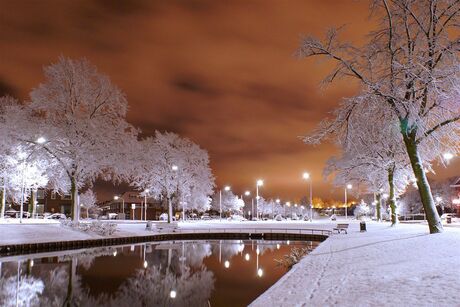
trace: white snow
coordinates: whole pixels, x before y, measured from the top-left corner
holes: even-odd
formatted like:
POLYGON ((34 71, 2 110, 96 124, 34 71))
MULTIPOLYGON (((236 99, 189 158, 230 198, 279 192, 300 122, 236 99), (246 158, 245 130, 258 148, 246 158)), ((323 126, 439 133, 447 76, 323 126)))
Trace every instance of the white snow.
POLYGON ((360 234, 358 222, 351 224, 349 234, 333 235, 296 265, 273 286, 253 302, 251 306, 356 306, 460 306, 460 228, 446 227, 444 233, 429 235, 427 225, 400 224, 392 228, 386 223, 367 222, 368 231, 360 234))

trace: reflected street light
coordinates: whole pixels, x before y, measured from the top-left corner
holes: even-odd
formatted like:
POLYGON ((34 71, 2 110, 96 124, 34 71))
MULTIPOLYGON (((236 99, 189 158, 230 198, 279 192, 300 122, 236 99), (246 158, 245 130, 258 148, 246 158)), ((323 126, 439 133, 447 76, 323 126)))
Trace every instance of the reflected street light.
POLYGON ((249 253, 246 253, 245 256, 245 260, 248 261, 250 260, 250 256, 249 253))
POLYGON ((227 259, 224 263, 224 267, 227 268, 229 268, 230 264, 230 263, 227 259))
POLYGON ((264 276, 263 275, 263 271, 260 267, 257 272, 257 275, 260 277, 264 276))

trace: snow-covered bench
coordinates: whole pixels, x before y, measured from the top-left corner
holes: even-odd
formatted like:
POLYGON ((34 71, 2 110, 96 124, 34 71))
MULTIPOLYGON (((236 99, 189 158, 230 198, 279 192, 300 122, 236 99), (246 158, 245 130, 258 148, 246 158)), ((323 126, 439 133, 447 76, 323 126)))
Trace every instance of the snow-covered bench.
POLYGON ((334 229, 333 227, 333 232, 336 231, 338 232, 336 233, 341 233, 343 231, 345 233, 347 233, 347 231, 349 224, 342 223, 338 223, 336 227, 334 229))

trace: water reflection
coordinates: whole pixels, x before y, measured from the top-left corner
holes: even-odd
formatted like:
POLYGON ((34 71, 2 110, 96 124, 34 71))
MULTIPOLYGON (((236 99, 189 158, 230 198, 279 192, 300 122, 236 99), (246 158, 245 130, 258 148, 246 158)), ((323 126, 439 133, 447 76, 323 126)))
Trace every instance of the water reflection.
POLYGON ((0 296, 0 306, 187 306, 226 306, 231 298, 233 306, 246 305, 263 292, 285 273, 285 269, 277 267, 274 258, 280 258, 295 246, 306 244, 292 241, 288 247, 286 241, 261 241, 222 240, 220 241, 176 241, 118 247, 95 248, 82 251, 69 251, 52 253, 32 259, 19 256, 0 259, 0 296))

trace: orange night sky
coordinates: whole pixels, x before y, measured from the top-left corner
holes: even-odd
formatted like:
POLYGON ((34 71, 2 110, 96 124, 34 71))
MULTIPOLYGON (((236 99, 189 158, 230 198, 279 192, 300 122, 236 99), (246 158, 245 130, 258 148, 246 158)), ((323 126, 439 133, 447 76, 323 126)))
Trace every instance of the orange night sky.
MULTIPOLYGON (((0 0, 0 95, 7 94, 27 100, 29 91, 42 81, 42 66, 56 61, 60 55, 77 58, 86 57, 126 93, 130 106, 128 120, 141 128, 146 135, 154 133, 154 129, 174 131, 193 140, 209 151, 213 169, 218 185, 229 184, 237 194, 255 187, 256 178, 266 179, 261 195, 293 200, 306 194, 307 184, 300 179, 303 170, 311 172, 313 179, 314 196, 341 197, 341 190, 335 189, 321 177, 326 159, 337 152, 331 144, 314 147, 304 145, 297 137, 311 131, 340 101, 342 97, 353 95, 357 89, 356 84, 344 80, 326 88, 320 86, 320 82, 331 67, 330 63, 297 59, 294 54, 302 34, 322 35, 329 27, 346 25, 342 38, 359 44, 373 27, 373 21, 369 20, 368 1, 350 0, 237 0, 227 1, 205 0, 132 1, 86 0, 73 1, 47 0, 14 1, 0 0)), ((446 169, 439 169, 438 178, 453 176, 460 167, 459 158, 446 169)), ((102 195, 106 194, 106 185, 99 185, 102 195)))

